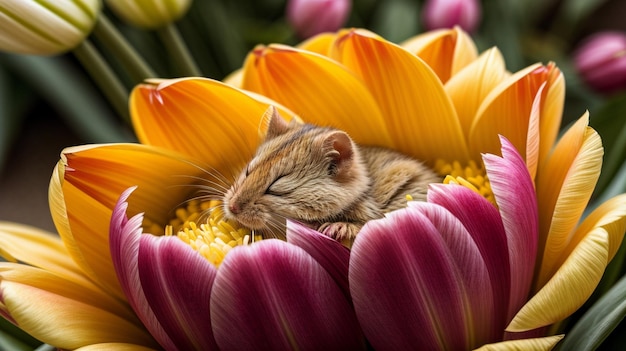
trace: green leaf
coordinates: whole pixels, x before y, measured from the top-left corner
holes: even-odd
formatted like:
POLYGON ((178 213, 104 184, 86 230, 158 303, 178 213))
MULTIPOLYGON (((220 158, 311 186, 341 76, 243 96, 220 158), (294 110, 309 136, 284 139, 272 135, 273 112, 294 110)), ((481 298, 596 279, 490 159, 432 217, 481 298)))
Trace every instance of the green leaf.
POLYGON ((12 324, 0 316, 0 350, 14 350, 18 351, 23 350, 32 350, 41 344, 41 343, 12 324))
POLYGON ((154 78, 158 76, 143 58, 129 42, 125 38, 111 20, 109 20, 105 13, 100 14, 93 31, 93 36, 101 42, 117 61, 119 61, 126 71, 132 78, 134 84, 138 84, 147 78, 154 78))
POLYGON ((123 127, 99 92, 86 78, 83 72, 70 62, 62 57, 53 58, 23 55, 0 54, 0 61, 17 74, 59 111, 60 116, 66 119, 70 127, 75 129, 80 136, 87 142, 122 142, 135 140, 129 129, 123 127))
POLYGON ((417 3, 412 1, 400 0, 395 0, 391 1, 380 1, 374 11, 371 26, 372 30, 386 39, 396 43, 401 42, 417 34, 419 30, 420 15, 417 3))
POLYGON ((563 0, 556 9, 551 12, 554 14, 550 19, 550 32, 561 39, 566 42, 574 42, 581 33, 580 30, 586 28, 586 21, 595 22, 595 18, 593 18, 593 12, 608 0, 563 0))
POLYGON ((186 43, 175 24, 171 23, 156 29, 157 34, 163 43, 167 54, 176 69, 176 77, 193 76, 197 77, 203 75, 198 66, 195 59, 191 54, 186 43))
POLYGON ((14 141, 19 137, 19 132, 23 125, 27 109, 31 107, 35 101, 34 93, 25 85, 14 77, 14 76, 0 64, 0 170, 6 161, 6 160, 14 141))
POLYGON ((22 342, 18 339, 7 333, 0 331, 0 350, 4 350, 21 351, 21 350, 28 351, 33 350, 33 347, 26 344, 22 342))
POLYGON ((205 77, 220 79, 224 77, 224 74, 218 66, 210 50, 211 44, 199 29, 200 27, 205 25, 200 22, 196 23, 191 19, 196 16, 202 18, 202 14, 197 14, 198 3, 197 1, 192 3, 190 10, 183 18, 176 23, 178 28, 199 68, 205 77))
POLYGON ((12 113, 12 104, 11 83, 7 72, 0 65, 0 169, 4 163, 14 139, 14 133, 20 123, 21 115, 19 115, 12 113))
MULTIPOLYGON (((211 55, 223 75, 230 73, 243 65, 243 61, 247 53, 248 49, 236 24, 240 14, 234 11, 228 11, 220 1, 195 1, 186 17, 194 26, 198 30, 195 34, 196 40, 199 38, 207 44, 211 55)), ((190 32, 186 32, 188 38, 190 32)), ((193 42, 192 38, 189 42, 193 42)))
POLYGON ((561 7, 561 13, 569 22, 573 24, 579 21, 588 16, 596 9, 607 0, 563 0, 561 7))
POLYGON ((611 290, 601 298, 580 318, 576 324, 567 335, 560 346, 561 350, 569 350, 578 351, 593 350, 600 346, 607 337, 626 316, 626 277, 623 277, 611 290))
POLYGON ((523 10, 526 7, 516 8, 516 2, 510 0, 506 1, 498 0, 485 0, 483 3, 483 20, 479 29, 479 35, 475 35, 477 41, 481 50, 491 47, 495 45, 502 53, 508 69, 512 71, 516 71, 526 66, 526 63, 523 58, 521 44, 522 41, 520 33, 522 29, 521 23, 523 20, 523 10))
POLYGON ((601 175, 596 188, 596 194, 604 192, 607 187, 613 183, 616 175, 626 160, 626 92, 613 98, 600 108, 599 112, 592 115, 590 122, 591 126, 598 132, 602 139, 603 145, 605 152, 601 175))

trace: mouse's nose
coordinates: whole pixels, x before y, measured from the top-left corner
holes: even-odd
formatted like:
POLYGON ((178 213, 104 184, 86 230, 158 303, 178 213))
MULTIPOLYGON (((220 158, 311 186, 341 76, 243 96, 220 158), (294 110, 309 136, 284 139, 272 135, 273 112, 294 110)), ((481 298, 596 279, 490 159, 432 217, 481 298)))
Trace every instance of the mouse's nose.
POLYGON ((239 205, 235 202, 230 202, 228 206, 229 211, 234 214, 239 214, 241 211, 241 209, 239 205))

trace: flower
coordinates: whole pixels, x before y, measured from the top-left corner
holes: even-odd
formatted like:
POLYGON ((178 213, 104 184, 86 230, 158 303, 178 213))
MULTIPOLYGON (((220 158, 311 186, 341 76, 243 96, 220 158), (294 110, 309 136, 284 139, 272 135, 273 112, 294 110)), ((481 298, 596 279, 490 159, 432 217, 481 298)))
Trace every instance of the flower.
MULTIPOLYGON (((218 269, 176 237, 166 236, 141 235, 142 215, 126 218, 127 199, 133 188, 123 194, 114 210, 111 226, 111 253, 123 287, 134 309, 150 331, 165 349, 194 349, 199 350, 244 348, 255 349, 293 349, 304 345, 313 349, 333 348, 346 349, 365 349, 365 343, 349 300, 328 271, 303 249, 276 239, 263 240, 250 246, 241 246, 228 255, 218 269)), ((347 258, 347 250, 335 242, 340 247, 347 258)))
MULTIPOLYGON (((390 328, 372 328, 377 318, 393 322, 397 316, 373 313, 398 294, 392 287, 408 286, 407 310, 420 310, 414 302, 429 297, 434 312, 447 300, 455 311, 438 314, 437 329, 432 319, 411 320, 431 335, 448 332, 459 333, 449 342, 472 347, 527 336, 524 330, 541 337, 547 334, 542 328, 563 320, 585 302, 622 240, 626 221, 626 194, 607 201, 578 225, 599 173, 602 147, 585 114, 556 143, 564 95, 563 77, 555 65, 533 65, 511 75, 495 47, 478 56, 469 37, 459 28, 428 33, 398 46, 364 30, 347 30, 315 37, 296 48, 274 45, 253 49, 238 77, 245 90, 209 79, 193 78, 146 82, 131 93, 131 115, 140 144, 113 144, 66 148, 50 182, 52 216, 74 265, 93 283, 127 307, 131 305, 140 322, 130 322, 141 330, 143 324, 164 349, 176 345, 229 348, 233 342, 261 342, 265 334, 260 318, 278 331, 274 345, 292 345, 314 339, 318 343, 333 342, 332 326, 345 326, 345 342, 360 346, 363 336, 375 346, 389 336, 390 328), (360 144, 386 146, 420 159, 447 177, 446 184, 433 185, 427 203, 415 204, 366 225, 355 241, 352 251, 317 233, 289 221, 287 243, 272 239, 261 240, 235 223, 222 220, 212 197, 215 188, 226 188, 252 156, 266 130, 263 115, 269 105, 277 106, 283 116, 344 129, 360 144), (328 325, 320 325, 319 315, 309 307, 320 306, 320 297, 309 292, 318 288, 334 300, 322 311, 329 315, 328 325), (421 250, 409 233, 425 240, 432 252, 411 256, 411 250, 421 250), (380 260, 408 270, 390 276, 380 260), (368 301, 363 292, 371 287, 381 295, 381 301, 368 301), (376 285, 365 273, 366 269, 391 281, 376 285), (461 242, 442 241, 450 233, 460 234, 461 242), (492 287, 478 297, 477 281, 492 287), (424 279, 419 292, 409 277, 424 279), (470 272, 482 278, 473 282, 463 277, 470 272), (286 286, 281 274, 293 278, 294 285, 286 286), (403 240, 383 240, 393 231, 403 240), (208 191, 207 197, 194 198, 198 189, 208 191)), ((2 314, 11 320, 21 296, 2 294, 2 314)), ((553 345, 560 336, 507 342, 516 345, 553 345)), ((45 292, 51 288, 38 280, 31 283, 45 292)), ((72 336, 79 326, 55 332, 72 336)), ((0 278, 0 290, 14 278, 0 278)), ((99 343, 125 342, 101 337, 99 343)), ((35 336, 46 342, 49 335, 40 332, 35 336)), ((149 339, 136 343, 151 348, 149 339)), ((403 343, 413 335, 397 336, 403 343)), ((113 310, 106 302, 102 309, 113 310)))
POLYGON ((480 21, 481 13, 481 9, 480 2, 476 0, 427 0, 422 10, 422 16, 424 25, 426 29, 431 30, 443 28, 450 28, 457 26, 468 32, 473 32, 477 27, 480 21))
POLYGON ((556 323, 574 312, 590 295, 622 240, 624 229, 624 195, 607 202, 585 225, 577 226, 599 176, 603 151, 599 136, 588 124, 588 114, 583 115, 555 146, 556 135, 561 119, 564 95, 563 74, 553 65, 533 65, 513 74, 506 72, 499 52, 494 47, 476 58, 474 46, 460 29, 431 32, 408 41, 398 47, 369 32, 358 30, 342 30, 334 35, 325 35, 309 40, 299 49, 275 45, 256 48, 248 57, 240 77, 241 87, 267 96, 282 103, 304 119, 334 125, 347 131, 360 143, 390 147, 420 159, 433 166, 442 174, 451 174, 447 181, 464 184, 487 196, 491 193, 489 182, 478 165, 481 153, 497 154, 499 150, 498 135, 505 136, 524 158, 531 177, 535 182, 539 212, 539 237, 536 267, 531 294, 537 293, 511 322, 507 329, 517 332, 534 329, 556 323), (446 59, 436 59, 435 50, 441 51, 446 59), (602 235, 603 245, 598 244, 594 235, 602 235), (383 120, 382 126, 371 123, 383 120), (313 47, 316 53, 304 50, 313 47))
POLYGON ((179 19, 185 15, 191 4, 191 0, 187 0, 165 1, 161 0, 137 1, 105 0, 106 5, 118 16, 123 20, 137 27, 149 29, 155 29, 171 23, 179 19))
MULTIPOLYGON (((538 240, 537 207, 534 187, 523 159, 506 139, 502 138, 502 158, 489 154, 483 157, 498 206, 494 206, 482 196, 464 186, 435 184, 429 189, 428 202, 410 202, 408 208, 392 212, 383 219, 368 222, 355 241, 350 258, 349 282, 356 312, 366 336, 375 349, 407 349, 416 344, 425 349, 470 349, 502 339, 505 326, 525 300, 530 288, 538 240)), ((535 342, 554 345, 561 337, 541 339, 535 342)))
POLYGON ((535 64, 513 74, 507 72, 500 52, 495 47, 478 56, 474 44, 465 32, 457 28, 426 33, 397 46, 365 30, 344 30, 332 35, 322 35, 311 39, 298 48, 281 45, 258 46, 247 56, 240 79, 240 87, 261 94, 281 103, 305 120, 346 130, 358 143, 392 148, 435 166, 438 160, 450 165, 458 161, 464 168, 472 161, 479 165, 481 153, 498 153, 500 148, 499 134, 507 137, 526 158, 529 164, 541 164, 555 141, 560 123, 564 96, 563 76, 554 64, 543 65, 535 64), (403 118, 399 116, 435 116, 439 118, 403 118), (505 111, 508 118, 501 118, 505 111), (537 106, 533 112, 533 101, 537 106))
POLYGON ((323 32, 329 32, 338 30, 346 21, 350 13, 351 5, 351 0, 290 0, 287 4, 287 19, 289 23, 295 30, 299 37, 304 38, 308 38, 323 32))
POLYGON ((4 222, 0 222, 0 255, 9 262, 0 262, 0 315, 35 337, 64 349, 76 349, 84 346, 103 343, 115 343, 138 344, 156 348, 158 346, 139 321, 134 313, 125 302, 125 298, 119 290, 110 289, 93 280, 69 254, 68 249, 57 236, 32 227, 4 222))
POLYGON ((97 20, 101 7, 101 1, 97 0, 80 1, 76 0, 67 1, 62 5, 48 1, 44 2, 28 0, 1 0, 0 5, 0 12, 4 15, 0 16, 0 50, 14 53, 44 55, 56 55, 72 49, 82 42, 90 33, 97 20))
POLYGON ((609 31, 599 32, 585 39, 576 50, 574 53, 574 61, 576 69, 586 83, 595 90, 605 93, 613 93, 621 90, 626 89, 626 33, 609 31))

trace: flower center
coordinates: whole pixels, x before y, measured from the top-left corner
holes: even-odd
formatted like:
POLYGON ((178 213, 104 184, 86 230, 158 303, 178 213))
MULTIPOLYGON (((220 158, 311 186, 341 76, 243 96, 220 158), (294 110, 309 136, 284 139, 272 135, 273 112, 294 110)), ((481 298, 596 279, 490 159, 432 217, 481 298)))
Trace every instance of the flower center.
POLYGON ((229 251, 236 246, 245 245, 262 239, 260 235, 251 235, 250 230, 231 220, 225 220, 222 212, 221 201, 208 201, 190 200, 185 207, 178 208, 175 212, 176 215, 165 228, 165 235, 175 235, 215 266, 219 266, 229 251))
POLYGON ((485 198, 493 204, 496 205, 495 199, 488 179, 484 168, 473 161, 469 161, 468 165, 461 165, 461 163, 457 161, 451 163, 441 160, 437 160, 435 166, 435 171, 441 175, 445 175, 444 184, 458 184, 466 187, 474 191, 485 198))

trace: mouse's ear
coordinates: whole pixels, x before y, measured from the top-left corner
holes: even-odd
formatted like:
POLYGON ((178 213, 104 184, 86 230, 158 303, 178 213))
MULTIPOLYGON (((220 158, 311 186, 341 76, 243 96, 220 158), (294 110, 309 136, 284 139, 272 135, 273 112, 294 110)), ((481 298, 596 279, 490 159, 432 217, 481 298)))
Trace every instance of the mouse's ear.
POLYGON ((334 131, 325 135, 323 144, 327 155, 331 156, 331 162, 328 169, 329 175, 335 176, 338 181, 347 180, 354 160, 354 147, 351 139, 344 131, 334 131))
POLYGON ((276 107, 271 104, 264 113, 262 119, 263 123, 267 123, 268 126, 267 131, 266 138, 270 139, 283 134, 287 132, 289 128, 289 125, 287 121, 285 121, 279 113, 276 107))

